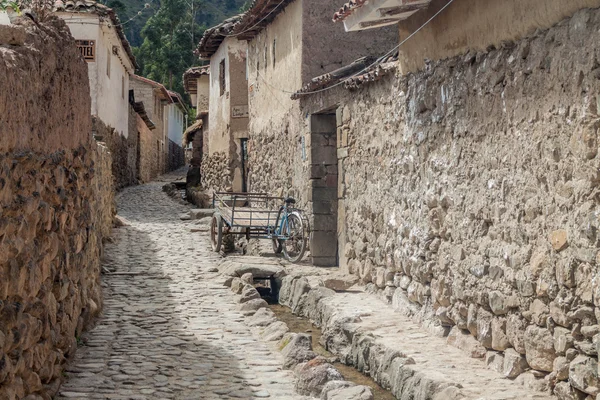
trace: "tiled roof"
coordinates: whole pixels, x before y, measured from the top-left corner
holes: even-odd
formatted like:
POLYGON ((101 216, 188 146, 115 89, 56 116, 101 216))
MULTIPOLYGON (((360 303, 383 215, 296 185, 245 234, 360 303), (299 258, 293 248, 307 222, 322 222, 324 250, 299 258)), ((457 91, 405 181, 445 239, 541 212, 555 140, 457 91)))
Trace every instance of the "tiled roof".
POLYGON ((370 57, 364 57, 355 61, 349 65, 313 79, 298 91, 292 95, 292 99, 297 99, 303 96, 312 94, 313 92, 325 89, 337 84, 347 89, 354 89, 366 83, 377 81, 397 68, 398 53, 393 55, 384 56, 377 59, 370 57))
POLYGON ((210 58, 217 50, 226 37, 232 34, 234 26, 240 21, 242 15, 238 15, 224 21, 220 24, 213 27, 205 31, 195 51, 195 54, 202 58, 210 58))
POLYGON ((179 105, 182 110, 182 112, 187 113, 187 108, 184 101, 180 94, 174 91, 169 90, 168 93, 170 96, 173 102, 179 105))
MULTIPOLYGON (((388 7, 380 8, 378 12, 381 19, 401 20, 404 19, 412 13, 428 6, 431 0, 399 0, 397 4, 392 7, 388 7)), ((351 0, 346 3, 334 14, 333 19, 334 22, 342 21, 352 14, 358 9, 373 0, 351 0)))
POLYGON ((109 18, 129 59, 133 65, 134 69, 138 69, 139 67, 134 56, 130 45, 124 33, 118 17, 114 10, 102 4, 92 1, 70 1, 56 0, 53 9, 54 12, 80 13, 87 13, 109 18))
POLYGON ((129 95, 129 103, 144 122, 149 129, 152 130, 156 128, 155 124, 151 121, 146 112, 144 102, 135 102, 135 95, 134 91, 130 90, 129 95))
POLYGON ((343 5, 333 16, 333 21, 336 22, 344 20, 348 16, 356 9, 361 7, 369 0, 351 0, 343 5))
POLYGON ((256 36, 264 27, 271 23, 280 12, 284 10, 287 5, 294 0, 253 0, 250 5, 247 11, 241 16, 241 20, 235 25, 234 32, 240 40, 250 40, 256 36))
POLYGON ((148 84, 160 90, 163 100, 165 100, 172 104, 173 100, 170 95, 169 92, 165 87, 165 86, 159 83, 154 81, 147 78, 136 75, 131 75, 131 78, 148 84))
POLYGON ((183 135, 183 145, 186 146, 189 144, 192 139, 193 135, 197 132, 202 129, 203 125, 203 121, 202 120, 198 120, 192 125, 188 128, 186 130, 183 135))
POLYGON ((195 83, 196 79, 197 79, 201 76, 210 74, 210 65, 198 67, 192 67, 185 71, 183 75, 183 83, 186 93, 191 94, 197 94, 197 86, 195 83))

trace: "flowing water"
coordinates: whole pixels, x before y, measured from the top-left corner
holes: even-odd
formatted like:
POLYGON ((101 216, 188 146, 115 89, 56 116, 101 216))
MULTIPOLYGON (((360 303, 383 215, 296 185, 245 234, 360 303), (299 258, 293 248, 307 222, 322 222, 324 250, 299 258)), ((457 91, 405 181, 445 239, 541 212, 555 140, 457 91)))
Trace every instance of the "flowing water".
MULTIPOLYGON (((321 329, 315 326, 307 319, 294 315, 289 308, 278 304, 271 304, 269 307, 275 314, 279 320, 285 322, 288 326, 291 332, 298 333, 310 333, 312 337, 312 341, 313 351, 317 354, 329 358, 335 357, 332 353, 328 352, 320 343, 321 335, 321 329)), ((355 384, 367 386, 371 388, 375 400, 396 400, 390 392, 385 390, 380 386, 370 377, 363 374, 352 367, 343 364, 339 362, 332 363, 344 377, 348 381, 354 382, 355 384)))

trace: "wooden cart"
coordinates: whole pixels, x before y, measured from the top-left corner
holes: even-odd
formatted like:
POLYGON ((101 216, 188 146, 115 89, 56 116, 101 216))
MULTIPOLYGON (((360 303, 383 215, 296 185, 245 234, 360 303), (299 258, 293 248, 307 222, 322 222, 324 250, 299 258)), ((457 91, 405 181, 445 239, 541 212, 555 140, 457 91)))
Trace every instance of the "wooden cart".
POLYGON ((302 211, 294 207, 295 200, 291 198, 274 197, 264 193, 248 193, 214 192, 213 197, 213 207, 215 211, 211 225, 211 242, 214 251, 220 252, 224 235, 233 235, 246 236, 246 238, 268 239, 272 241, 275 254, 283 251, 285 258, 292 262, 299 261, 303 256, 307 246, 308 228, 308 223, 302 211))

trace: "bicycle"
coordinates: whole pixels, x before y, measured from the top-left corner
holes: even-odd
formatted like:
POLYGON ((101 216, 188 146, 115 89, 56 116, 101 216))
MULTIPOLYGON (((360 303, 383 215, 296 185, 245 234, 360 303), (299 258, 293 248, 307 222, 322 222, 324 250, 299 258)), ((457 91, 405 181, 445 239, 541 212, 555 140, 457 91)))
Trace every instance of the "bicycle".
POLYGON ((213 206, 215 210, 211 226, 211 241, 213 250, 219 252, 221 248, 223 235, 237 235, 244 236, 248 239, 252 238, 267 239, 271 240, 274 252, 278 254, 283 253, 285 258, 291 262, 296 262, 302 259, 306 250, 308 235, 310 230, 308 221, 302 210, 295 208, 295 199, 291 198, 271 197, 264 193, 238 193, 218 192, 213 194, 213 206), (272 210, 271 205, 277 201, 283 201, 284 205, 280 206, 278 210, 272 210))
POLYGON ((295 199, 289 197, 285 199, 285 205, 281 206, 278 213, 275 226, 278 227, 271 234, 271 238, 273 247, 273 251, 277 254, 283 253, 286 259, 291 262, 296 262, 302 259, 307 247, 306 233, 308 226, 302 211, 292 206, 295 204, 295 199))

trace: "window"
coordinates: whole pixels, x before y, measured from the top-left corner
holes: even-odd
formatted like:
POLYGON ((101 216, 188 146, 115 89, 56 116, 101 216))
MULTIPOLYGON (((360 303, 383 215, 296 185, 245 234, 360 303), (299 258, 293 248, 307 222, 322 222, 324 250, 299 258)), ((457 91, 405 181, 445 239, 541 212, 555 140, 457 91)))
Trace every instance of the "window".
POLYGON ((111 62, 111 53, 110 49, 107 48, 107 74, 108 78, 110 78, 111 62))
POLYGON ((269 46, 265 45, 264 50, 264 64, 265 70, 267 69, 268 61, 268 47, 269 46))
POLYGON ((246 51, 245 68, 245 78, 247 82, 249 78, 249 51, 247 47, 246 51))
POLYGON ((225 68, 225 61, 224 59, 220 62, 219 67, 219 76, 220 94, 221 96, 225 93, 226 89, 225 68))
POLYGON ((276 61, 276 39, 273 39, 272 52, 272 58, 273 66, 275 69, 276 61))
POLYGON ((122 81, 121 79, 122 87, 122 97, 124 100, 125 96, 125 79, 123 75, 122 77, 122 81))

